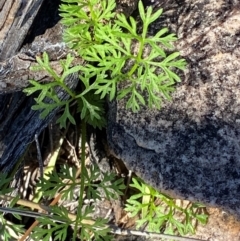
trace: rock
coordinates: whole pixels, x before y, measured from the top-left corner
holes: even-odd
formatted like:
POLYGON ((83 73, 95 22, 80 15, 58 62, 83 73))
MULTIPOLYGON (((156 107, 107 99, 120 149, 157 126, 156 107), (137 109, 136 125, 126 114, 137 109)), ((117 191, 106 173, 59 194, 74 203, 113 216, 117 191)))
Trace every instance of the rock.
POLYGON ((127 167, 135 172, 147 182, 159 190, 173 197, 197 201, 216 207, 220 207, 240 218, 240 96, 240 4, 238 0, 225 1, 221 0, 186 0, 181 1, 177 0, 169 1, 160 1, 156 6, 165 9, 164 15, 153 24, 151 31, 155 32, 164 26, 169 27, 170 31, 176 33, 179 39, 175 46, 188 63, 187 69, 181 76, 182 82, 178 84, 170 102, 163 101, 161 111, 144 108, 137 114, 125 109, 125 101, 111 102, 109 113, 109 123, 107 128, 108 140, 112 153, 126 163, 127 167))

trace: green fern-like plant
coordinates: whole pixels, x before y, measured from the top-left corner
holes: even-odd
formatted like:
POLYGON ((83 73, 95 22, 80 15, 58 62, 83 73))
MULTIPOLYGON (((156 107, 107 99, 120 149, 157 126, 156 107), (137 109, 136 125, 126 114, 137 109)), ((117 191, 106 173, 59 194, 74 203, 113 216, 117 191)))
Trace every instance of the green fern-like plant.
POLYGON ((139 111, 141 106, 147 105, 151 108, 161 108, 161 103, 163 98, 170 99, 170 95, 174 88, 175 83, 180 81, 179 77, 174 71, 178 69, 184 70, 186 63, 184 59, 179 58, 179 52, 174 52, 168 55, 165 51, 173 48, 172 42, 178 39, 174 34, 168 34, 167 28, 164 28, 153 36, 148 36, 148 29, 150 24, 162 15, 162 9, 158 10, 154 13, 151 6, 145 12, 142 2, 139 1, 138 7, 142 23, 142 31, 138 34, 138 27, 139 23, 131 16, 129 20, 122 14, 116 14, 114 10, 116 6, 115 0, 63 0, 60 8, 61 16, 63 17, 62 22, 66 27, 63 38, 69 48, 73 49, 82 60, 84 64, 77 66, 72 66, 73 57, 69 54, 66 60, 61 60, 61 65, 63 70, 60 76, 52 68, 46 53, 43 54, 43 59, 37 58, 38 64, 34 70, 45 70, 55 81, 45 84, 38 83, 33 80, 29 81, 32 85, 23 91, 28 95, 32 94, 37 91, 40 92, 32 109, 43 111, 41 115, 43 118, 56 107, 61 106, 65 109, 59 120, 60 126, 65 126, 68 119, 74 124, 74 120, 69 110, 70 102, 77 101, 81 118, 95 127, 102 127, 105 125, 104 116, 104 110, 102 100, 108 95, 110 100, 117 99, 126 99, 126 108, 130 108, 134 112, 139 111), (76 93, 65 85, 64 79, 69 75, 77 72, 82 85, 82 93, 76 93), (64 101, 59 100, 55 90, 58 85, 69 94, 70 98, 64 101), (52 101, 45 102, 45 98, 52 101))
POLYGON ((152 187, 148 185, 143 181, 139 178, 133 178, 132 181, 131 187, 136 189, 139 192, 136 194, 131 196, 127 201, 125 209, 131 217, 138 215, 141 217, 136 221, 137 230, 145 225, 149 225, 148 226, 147 230, 159 233, 163 228, 165 234, 169 234, 172 235, 176 234, 185 235, 189 233, 194 234, 195 230, 194 223, 198 220, 202 225, 207 223, 208 216, 204 213, 199 212, 204 206, 198 203, 192 204, 188 207, 184 208, 178 205, 174 199, 164 194, 159 192, 152 187), (182 221, 179 220, 179 213, 184 217, 182 221))
MULTIPOLYGON (((88 206, 83 209, 83 196, 86 190, 86 197, 90 199, 101 200, 99 189, 96 188, 95 180, 98 179, 101 174, 99 168, 95 165, 90 168, 89 173, 85 171, 80 180, 84 183, 83 190, 81 187, 79 195, 80 204, 78 210, 80 215, 77 216, 78 220, 73 220, 68 217, 68 212, 67 208, 55 206, 49 208, 52 214, 50 219, 45 217, 38 218, 40 223, 34 230, 32 237, 36 240, 41 240, 46 241, 50 239, 50 237, 54 237, 54 240, 66 240, 68 229, 71 225, 74 227, 77 222, 76 233, 82 240, 90 240, 91 235, 94 235, 96 240, 111 240, 111 236, 109 233, 110 229, 107 225, 108 220, 102 218, 92 219, 91 215, 93 212, 93 206, 88 206), (44 228, 45 225, 50 225, 50 228, 44 228)), ((59 172, 54 171, 39 183, 38 186, 45 197, 51 198, 62 189, 60 192, 62 195, 62 200, 73 200, 74 191, 80 184, 75 181, 76 169, 74 168, 70 171, 69 166, 62 166, 59 172), (67 179, 70 181, 68 185, 63 181, 67 179)), ((117 195, 122 195, 122 191, 125 187, 122 182, 122 179, 115 180, 115 176, 111 173, 105 173, 103 180, 99 183, 97 187, 105 187, 102 189, 108 201, 112 198, 115 199, 117 195)))

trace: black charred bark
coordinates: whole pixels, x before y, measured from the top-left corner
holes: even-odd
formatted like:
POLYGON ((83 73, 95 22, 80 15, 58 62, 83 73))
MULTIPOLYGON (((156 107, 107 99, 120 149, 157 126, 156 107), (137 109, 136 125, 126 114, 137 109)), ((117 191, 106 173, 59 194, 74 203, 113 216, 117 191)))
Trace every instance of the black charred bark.
MULTIPOLYGON (((35 77, 31 76, 30 67, 35 61, 35 55, 41 53, 42 49, 33 49, 32 46, 39 46, 35 42, 42 38, 42 41, 47 41, 48 36, 41 37, 46 31, 50 32, 58 22, 60 18, 58 14, 59 0, 40 0, 18 1, 5 1, 0 0, 0 9, 1 7, 0 17, 5 17, 5 24, 0 27, 0 110, 0 170, 9 173, 17 162, 22 157, 28 146, 34 139, 35 134, 40 134, 42 130, 46 127, 56 114, 58 109, 53 110, 45 119, 39 119, 39 111, 34 111, 30 108, 34 103, 34 96, 27 97, 21 90, 26 86, 28 79, 35 77), (9 23, 9 19, 13 19, 12 22, 9 23), (29 56, 29 51, 33 55, 29 56), (3 14, 9 12, 5 15, 3 14)), ((71 88, 75 88, 77 83, 77 75, 72 75, 67 78, 67 83, 71 88)), ((60 99, 68 99, 68 94, 59 89, 58 93, 60 99)), ((43 80, 49 80, 49 76, 44 76, 43 80)))

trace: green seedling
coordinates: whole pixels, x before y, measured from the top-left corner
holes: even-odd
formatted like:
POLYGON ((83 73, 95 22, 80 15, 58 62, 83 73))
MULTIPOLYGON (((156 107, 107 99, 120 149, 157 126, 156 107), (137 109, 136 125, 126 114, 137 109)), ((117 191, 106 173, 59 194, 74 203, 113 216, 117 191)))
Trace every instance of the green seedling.
POLYGON ((180 81, 179 77, 174 71, 177 69, 183 70, 186 64, 185 60, 179 57, 179 52, 174 52, 167 54, 173 47, 172 43, 178 38, 173 34, 168 34, 168 28, 163 28, 153 36, 148 36, 148 29, 150 24, 162 15, 162 8, 153 13, 153 9, 149 7, 146 12, 140 0, 138 6, 141 20, 141 24, 131 17, 128 19, 122 14, 116 14, 114 10, 116 6, 115 0, 64 0, 60 7, 61 16, 63 17, 62 22, 66 27, 63 38, 69 48, 73 49, 84 62, 84 64, 77 66, 72 66, 74 57, 69 54, 66 60, 61 60, 61 65, 63 70, 61 75, 58 75, 51 66, 46 52, 43 56, 43 59, 37 58, 38 65, 33 70, 45 70, 55 80, 50 83, 39 83, 33 80, 29 81, 32 85, 23 91, 28 95, 32 94, 37 91, 40 92, 32 109, 42 111, 41 117, 44 117, 55 108, 59 106, 64 107, 64 111, 58 122, 65 128, 67 119, 74 123, 75 122, 69 110, 70 104, 75 101, 78 103, 78 110, 82 119, 95 127, 103 127, 106 123, 104 117, 103 99, 108 96, 111 102, 115 97, 119 100, 126 99, 126 107, 135 112, 140 110, 140 107, 146 105, 152 108, 161 108, 161 103, 163 98, 170 99, 170 95, 174 90, 175 83, 180 81), (82 93, 76 93, 67 86, 63 81, 67 76, 77 72, 79 75, 79 80, 82 84, 82 93), (54 89, 59 86, 64 89, 70 96, 68 100, 60 101, 54 89), (142 26, 141 33, 138 32, 138 26, 142 26), (52 100, 45 103, 45 98, 52 100))
POLYGON ((159 232, 157 233, 164 231, 165 234, 176 234, 185 235, 189 233, 193 234, 195 230, 194 225, 196 221, 200 222, 202 224, 206 224, 208 217, 204 212, 200 212, 204 206, 200 204, 196 203, 189 206, 185 208, 176 204, 176 200, 164 194, 159 192, 152 187, 148 185, 138 178, 133 178, 133 183, 129 185, 138 191, 138 193, 130 197, 127 201, 125 210, 129 212, 130 218, 140 214, 140 216, 136 223, 137 230, 138 229, 147 225, 147 231, 159 232), (179 220, 179 216, 182 216, 182 220, 179 220))

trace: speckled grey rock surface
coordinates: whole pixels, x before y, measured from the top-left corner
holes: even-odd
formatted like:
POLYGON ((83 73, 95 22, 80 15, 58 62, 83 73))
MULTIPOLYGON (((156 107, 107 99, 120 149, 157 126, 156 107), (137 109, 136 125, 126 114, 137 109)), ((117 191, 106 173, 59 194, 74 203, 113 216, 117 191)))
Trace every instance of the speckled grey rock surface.
POLYGON ((201 202, 215 206, 221 207, 240 218, 240 2, 236 0, 227 1, 223 0, 171 0, 160 0, 158 6, 165 9, 164 15, 152 26, 151 31, 155 31, 163 26, 167 26, 178 35, 179 39, 175 46, 188 63, 188 68, 182 75, 182 83, 178 84, 172 102, 164 102, 160 111, 151 110, 144 108, 137 114, 125 110, 123 101, 112 103, 109 114, 109 124, 107 129, 109 145, 113 153, 124 161, 128 167, 159 190, 175 197, 201 202))

